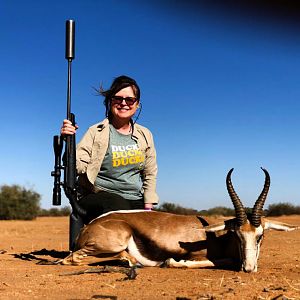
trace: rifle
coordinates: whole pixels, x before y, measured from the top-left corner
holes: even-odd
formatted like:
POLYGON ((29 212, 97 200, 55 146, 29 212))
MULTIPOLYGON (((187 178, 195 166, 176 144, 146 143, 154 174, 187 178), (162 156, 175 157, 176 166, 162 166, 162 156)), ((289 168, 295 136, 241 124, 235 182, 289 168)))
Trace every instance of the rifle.
MULTIPOLYGON (((73 250, 75 245, 75 240, 78 233, 83 224, 81 217, 86 216, 86 211, 82 209, 78 203, 77 198, 76 173, 76 143, 75 134, 73 135, 68 135, 64 137, 56 135, 53 138, 53 145, 55 157, 54 171, 50 173, 54 178, 53 197, 52 201, 53 205, 61 205, 61 186, 63 186, 64 192, 69 201, 72 208, 72 212, 70 216, 70 249, 73 250), (65 143, 65 151, 63 159, 63 166, 61 163, 62 159, 61 155, 65 143), (61 183, 61 173, 62 169, 64 173, 64 181, 61 183)), ((75 115, 71 111, 71 67, 72 61, 75 57, 75 22, 72 20, 66 20, 66 40, 65 57, 68 61, 68 71, 67 94, 67 119, 71 121, 74 127, 75 125, 75 115)))

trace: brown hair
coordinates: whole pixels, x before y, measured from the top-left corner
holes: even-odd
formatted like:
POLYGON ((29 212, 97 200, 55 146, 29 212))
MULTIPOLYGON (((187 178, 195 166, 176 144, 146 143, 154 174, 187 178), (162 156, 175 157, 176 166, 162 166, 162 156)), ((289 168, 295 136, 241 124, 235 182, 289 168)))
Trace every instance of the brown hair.
POLYGON ((99 94, 105 97, 104 102, 103 102, 105 106, 106 110, 105 115, 110 119, 111 119, 110 104, 111 99, 116 93, 125 88, 131 86, 133 90, 134 94, 138 101, 140 100, 140 89, 136 81, 128 76, 122 75, 123 76, 116 77, 112 83, 112 84, 109 90, 104 90, 102 86, 100 86, 99 90, 96 89, 99 94))

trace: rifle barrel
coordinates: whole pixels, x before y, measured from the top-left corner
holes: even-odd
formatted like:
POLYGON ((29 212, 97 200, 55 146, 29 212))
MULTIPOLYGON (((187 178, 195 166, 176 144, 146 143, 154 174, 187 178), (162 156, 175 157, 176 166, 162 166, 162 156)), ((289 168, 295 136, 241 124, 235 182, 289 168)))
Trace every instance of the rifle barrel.
POLYGON ((66 38, 65 57, 68 61, 68 73, 67 94, 67 119, 71 121, 71 65, 72 61, 75 57, 75 21, 73 20, 67 20, 66 23, 66 38))

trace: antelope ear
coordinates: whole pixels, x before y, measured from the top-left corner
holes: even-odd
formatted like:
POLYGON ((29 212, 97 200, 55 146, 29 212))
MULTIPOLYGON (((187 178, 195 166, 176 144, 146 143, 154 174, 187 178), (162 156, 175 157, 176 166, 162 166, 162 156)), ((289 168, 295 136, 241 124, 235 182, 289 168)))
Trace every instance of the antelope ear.
POLYGON ((205 231, 208 232, 215 232, 220 231, 225 229, 225 223, 223 222, 221 223, 219 223, 211 225, 204 227, 205 231))
POLYGON ((300 226, 293 225, 281 222, 265 219, 264 220, 264 228, 265 230, 270 229, 272 229, 280 231, 291 231, 296 229, 300 229, 300 226))
POLYGON ((224 230, 233 231, 237 229, 238 227, 237 223, 236 218, 232 219, 229 219, 224 221, 224 222, 211 225, 204 227, 205 231, 208 232, 215 232, 224 230))

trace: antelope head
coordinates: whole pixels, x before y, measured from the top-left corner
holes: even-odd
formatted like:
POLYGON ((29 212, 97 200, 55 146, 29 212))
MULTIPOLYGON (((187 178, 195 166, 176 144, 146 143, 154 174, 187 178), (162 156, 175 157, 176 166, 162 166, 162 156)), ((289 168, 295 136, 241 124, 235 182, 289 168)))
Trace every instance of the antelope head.
POLYGON ((206 232, 215 232, 221 230, 227 230, 232 232, 237 239, 239 252, 238 255, 236 253, 232 253, 233 256, 237 256, 240 258, 241 269, 247 272, 257 272, 257 262, 259 255, 260 248, 263 238, 265 224, 262 220, 263 207, 270 187, 270 177, 268 171, 262 168, 265 174, 265 183, 262 191, 255 203, 251 214, 246 214, 245 209, 242 203, 234 189, 231 180, 232 169, 227 173, 226 182, 227 190, 235 209, 236 218, 228 220, 221 224, 212 225, 206 227, 206 232))

